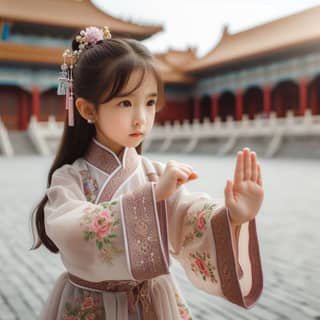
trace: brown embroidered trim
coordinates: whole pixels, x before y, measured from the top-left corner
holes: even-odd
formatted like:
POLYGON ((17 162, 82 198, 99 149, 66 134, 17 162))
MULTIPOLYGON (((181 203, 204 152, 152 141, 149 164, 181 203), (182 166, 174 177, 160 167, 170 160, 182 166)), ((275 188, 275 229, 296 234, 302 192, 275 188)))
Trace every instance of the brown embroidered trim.
POLYGON ((256 223, 254 219, 249 222, 249 240, 250 238, 249 247, 249 254, 251 265, 253 275, 257 275, 251 280, 253 281, 251 289, 249 293, 245 298, 248 306, 252 306, 261 294, 263 286, 263 279, 262 268, 259 249, 256 228, 256 223))
MULTIPOLYGON (((243 276, 243 271, 238 258, 237 263, 237 269, 238 277, 240 280, 243 276)), ((240 235, 241 226, 237 226, 235 230, 235 235, 236 243, 239 243, 239 239, 240 235)), ((236 251, 237 257, 239 257, 239 249, 237 246, 236 251)))
MULTIPOLYGON (((157 202, 157 209, 160 226, 160 230, 161 234, 162 242, 163 247, 167 264, 169 265, 169 260, 170 258, 169 253, 168 236, 168 232, 167 215, 166 200, 157 202)), ((144 168, 146 175, 148 178, 148 180, 156 183, 159 179, 160 174, 160 168, 157 168, 157 172, 154 171, 155 166, 150 164, 148 160, 146 158, 142 157, 141 158, 142 164, 144 168)))
POLYGON ((68 272, 68 276, 71 281, 72 282, 80 286, 96 290, 105 291, 128 291, 140 284, 141 283, 136 281, 130 280, 109 280, 98 282, 93 282, 85 280, 74 275, 68 272))
POLYGON ((160 231, 158 228, 159 218, 154 207, 152 184, 150 183, 136 190, 130 194, 125 195, 122 199, 124 225, 128 227, 124 231, 126 234, 131 270, 133 277, 137 280, 146 280, 160 275, 169 273, 168 264, 165 257, 162 252, 160 231))
POLYGON ((104 187, 104 188, 100 195, 98 199, 98 203, 111 200, 113 195, 122 183, 134 172, 138 165, 139 161, 139 157, 138 157, 135 149, 133 148, 129 148, 131 149, 127 149, 126 162, 126 166, 120 170, 116 172, 117 173, 113 176, 111 178, 104 187))
POLYGON ((86 153, 84 157, 84 159, 94 166, 110 175, 116 168, 120 166, 119 161, 121 160, 117 159, 115 155, 114 155, 106 149, 102 148, 100 145, 96 144, 93 140, 88 148, 86 153))
MULTIPOLYGON (((96 199, 96 203, 98 203, 111 200, 113 195, 119 187, 134 171, 137 167, 139 163, 139 157, 135 149, 136 148, 126 148, 123 152, 122 156, 125 157, 122 162, 125 162, 124 166, 113 175, 103 188, 98 199, 96 199)), ((110 175, 114 171, 121 166, 120 161, 112 152, 105 149, 99 145, 93 140, 84 158, 91 164, 110 175)))
POLYGON ((160 225, 160 229, 163 247, 166 260, 166 264, 170 265, 169 264, 169 260, 170 258, 169 254, 168 235, 167 213, 166 208, 166 202, 164 201, 159 201, 161 202, 157 202, 157 206, 158 218, 160 225))
POLYGON ((223 293, 228 300, 247 309, 253 305, 261 293, 262 289, 262 272, 257 237, 255 225, 255 221, 253 220, 249 222, 249 256, 252 269, 252 276, 253 280, 250 292, 247 296, 243 296, 237 274, 236 269, 236 263, 234 257, 232 246, 232 241, 229 226, 227 208, 222 208, 217 214, 213 216, 211 223, 215 243, 216 247, 217 263, 223 293))

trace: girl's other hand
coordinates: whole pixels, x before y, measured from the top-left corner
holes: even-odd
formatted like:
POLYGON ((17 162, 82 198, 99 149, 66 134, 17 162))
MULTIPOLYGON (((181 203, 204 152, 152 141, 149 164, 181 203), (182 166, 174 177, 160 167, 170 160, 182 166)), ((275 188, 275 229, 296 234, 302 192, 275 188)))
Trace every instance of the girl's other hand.
POLYGON ((175 193, 176 190, 183 184, 191 180, 194 180, 198 178, 197 172, 193 171, 192 167, 189 165, 170 160, 167 164, 163 173, 160 177, 155 189, 156 197, 157 201, 165 200, 175 193))
POLYGON ((264 193, 262 184, 261 169, 260 165, 257 160, 255 152, 251 152, 249 148, 244 148, 243 151, 238 151, 237 156, 236 164, 233 183, 228 179, 225 189, 225 204, 230 210, 231 223, 235 225, 239 225, 255 218, 262 204, 264 193))

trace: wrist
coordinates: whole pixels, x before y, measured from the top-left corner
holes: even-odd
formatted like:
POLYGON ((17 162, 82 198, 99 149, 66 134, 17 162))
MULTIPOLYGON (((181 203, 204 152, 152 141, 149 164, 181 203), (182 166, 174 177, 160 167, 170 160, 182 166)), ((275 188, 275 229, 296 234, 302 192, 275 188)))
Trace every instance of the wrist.
POLYGON ((242 223, 239 221, 235 220, 233 214, 232 216, 231 211, 229 208, 228 213, 229 219, 231 226, 231 227, 235 228, 241 226, 242 223))

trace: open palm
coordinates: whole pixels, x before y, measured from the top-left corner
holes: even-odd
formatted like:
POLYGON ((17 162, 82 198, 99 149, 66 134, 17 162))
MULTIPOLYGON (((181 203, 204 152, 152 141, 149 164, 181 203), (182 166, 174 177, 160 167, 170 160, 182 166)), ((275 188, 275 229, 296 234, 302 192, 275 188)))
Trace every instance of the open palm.
POLYGON ((230 214, 231 222, 236 225, 239 225, 252 219, 257 215, 262 203, 264 194, 262 184, 261 169, 260 165, 257 161, 255 152, 250 151, 248 148, 244 148, 243 151, 239 151, 237 154, 236 164, 233 183, 228 179, 225 189, 225 204, 230 210, 230 214))

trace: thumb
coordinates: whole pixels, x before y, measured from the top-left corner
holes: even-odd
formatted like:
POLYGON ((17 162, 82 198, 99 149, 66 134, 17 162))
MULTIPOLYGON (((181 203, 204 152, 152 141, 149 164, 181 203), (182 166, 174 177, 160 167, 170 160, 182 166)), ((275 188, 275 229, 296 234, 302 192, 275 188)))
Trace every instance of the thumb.
POLYGON ((225 200, 226 204, 230 204, 233 200, 233 185, 231 181, 229 180, 227 180, 226 185, 224 190, 225 200))

